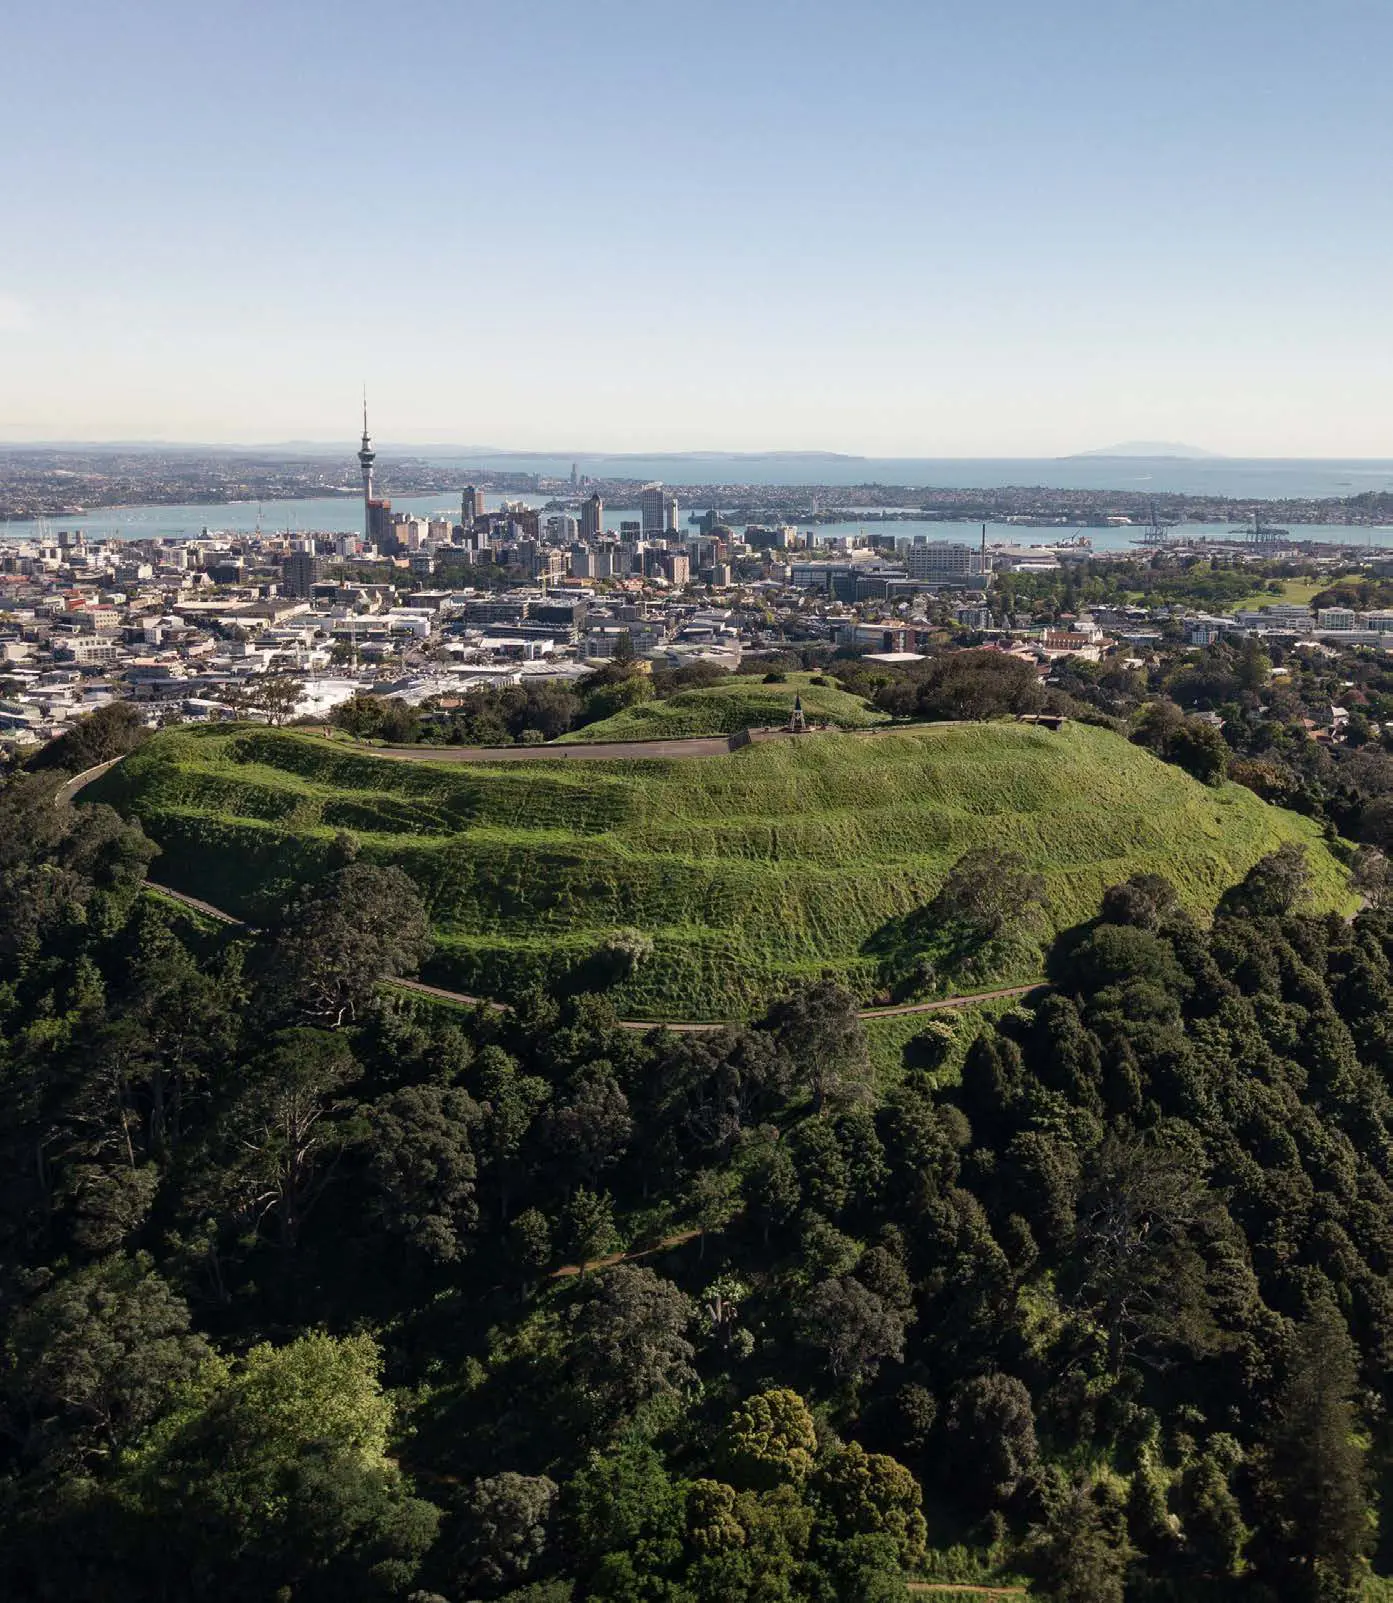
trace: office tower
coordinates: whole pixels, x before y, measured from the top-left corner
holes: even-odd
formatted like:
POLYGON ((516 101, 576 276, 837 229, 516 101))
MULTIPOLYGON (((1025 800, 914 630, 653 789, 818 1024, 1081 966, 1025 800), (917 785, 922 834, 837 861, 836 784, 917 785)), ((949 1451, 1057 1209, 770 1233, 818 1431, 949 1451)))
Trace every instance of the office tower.
POLYGON ((665 494, 661 485, 655 483, 644 487, 640 492, 639 501, 642 534, 645 539, 661 537, 665 533, 664 511, 665 494))
POLYGON ((667 494, 659 482, 644 486, 639 497, 642 528, 644 538, 660 538, 677 529, 678 505, 676 497, 667 494))
POLYGON ((467 532, 476 520, 484 515, 484 497, 482 491, 472 485, 465 487, 462 493, 461 512, 461 524, 467 532))
POLYGON ((392 505, 389 498, 370 498, 367 504, 367 528, 366 535, 368 543, 377 547, 383 554, 395 554, 396 546, 392 523, 392 505))
POLYGON ((282 562, 282 586, 286 596, 308 599, 312 593, 312 587, 318 576, 318 560, 312 552, 293 551, 282 562))
POLYGON ((604 504, 597 492, 582 502, 580 513, 580 537, 583 543, 591 543, 599 539, 603 527, 604 504))

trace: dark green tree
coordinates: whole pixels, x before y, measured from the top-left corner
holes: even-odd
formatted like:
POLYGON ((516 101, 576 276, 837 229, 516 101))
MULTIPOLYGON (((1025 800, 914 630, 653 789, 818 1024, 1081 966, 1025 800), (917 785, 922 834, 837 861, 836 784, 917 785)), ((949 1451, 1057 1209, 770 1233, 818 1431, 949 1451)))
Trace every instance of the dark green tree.
POLYGON ((1220 904, 1220 911, 1234 915, 1252 917, 1268 916, 1279 917, 1291 911, 1307 894, 1312 879, 1303 847, 1289 842, 1259 860, 1240 883, 1226 892, 1220 904))
POLYGON ((11 1434, 17 1436, 23 1457, 56 1465, 128 1447, 192 1377, 211 1349, 192 1329, 188 1306, 154 1270, 149 1256, 115 1256, 72 1271, 12 1316, 4 1346, 5 1362, 0 1389, 11 1434))
POLYGON ((976 1498, 984 1511, 1009 1500, 1039 1457, 1033 1403, 1028 1387, 1016 1377, 994 1371, 968 1379, 955 1389, 947 1422, 955 1449, 955 1479, 976 1498))
POLYGON ((1297 1329, 1290 1352, 1286 1376, 1258 1465, 1261 1514, 1252 1549, 1256 1567, 1280 1597, 1293 1603, 1347 1603, 1359 1595, 1362 1564, 1371 1536, 1364 1449, 1354 1437, 1358 1423, 1354 1402, 1358 1356, 1344 1319, 1329 1301, 1321 1301, 1297 1329))
POLYGON ((394 1409, 379 1387, 380 1356, 371 1338, 309 1335, 280 1348, 257 1346, 236 1364, 213 1363, 121 1464, 111 1492, 122 1515, 122 1557, 153 1596, 195 1593, 216 1600, 274 1596, 280 1588, 306 1599, 365 1598, 405 1592, 436 1532, 437 1510, 415 1496, 388 1451, 394 1409))
POLYGON ((358 1016, 375 987, 384 979, 413 972, 429 950, 430 936, 426 913, 413 883, 399 868, 354 862, 307 889, 285 910, 267 960, 266 991, 284 1014, 335 1028, 358 1016))
POLYGON ((369 1111, 369 1171, 379 1191, 381 1216, 388 1227, 437 1262, 455 1262, 466 1254, 479 1217, 476 1190, 477 1167, 470 1136, 483 1115, 469 1094, 456 1087, 427 1084, 402 1087, 369 1111))
POLYGON ((575 1383, 596 1405, 611 1429, 644 1403, 660 1395, 676 1392, 696 1378, 691 1364, 696 1351, 686 1335, 696 1316, 695 1305, 672 1283, 646 1268, 619 1263, 584 1280, 568 1313, 570 1367, 575 1383))
POLYGON ((1027 929, 1036 924, 1045 906, 1044 878, 1033 871, 1020 854, 998 847, 980 847, 964 853, 953 866, 929 909, 934 919, 958 927, 970 941, 984 943, 999 940, 1013 931, 1027 929))
POLYGON ((520 1580, 542 1564, 548 1549, 558 1485, 546 1476, 526 1476, 510 1470, 473 1481, 464 1496, 460 1519, 464 1534, 463 1577, 467 1582, 495 1586, 520 1580))

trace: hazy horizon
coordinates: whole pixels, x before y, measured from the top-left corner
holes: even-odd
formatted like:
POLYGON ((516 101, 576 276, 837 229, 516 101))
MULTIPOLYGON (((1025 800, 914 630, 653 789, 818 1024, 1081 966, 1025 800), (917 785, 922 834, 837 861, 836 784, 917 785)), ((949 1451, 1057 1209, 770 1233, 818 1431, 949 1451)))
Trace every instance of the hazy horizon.
MULTIPOLYGON (((1393 462, 1393 456, 1301 455, 1252 453, 1241 456, 1176 444, 1172 450, 1111 447, 1092 447, 1038 455, 1004 452, 961 453, 952 455, 866 452, 821 448, 693 448, 656 446, 645 450, 625 451, 569 446, 526 447, 432 439, 403 439, 374 435, 372 440, 380 458, 397 451, 437 458, 471 455, 576 463, 584 470, 586 462, 646 461, 656 459, 729 462, 779 460, 929 463, 946 462, 1167 462, 1205 464, 1280 462, 1345 464, 1393 462)), ((357 438, 244 439, 68 438, 0 439, 0 449, 93 451, 118 450, 241 452, 304 452, 353 460, 358 442, 357 438)))

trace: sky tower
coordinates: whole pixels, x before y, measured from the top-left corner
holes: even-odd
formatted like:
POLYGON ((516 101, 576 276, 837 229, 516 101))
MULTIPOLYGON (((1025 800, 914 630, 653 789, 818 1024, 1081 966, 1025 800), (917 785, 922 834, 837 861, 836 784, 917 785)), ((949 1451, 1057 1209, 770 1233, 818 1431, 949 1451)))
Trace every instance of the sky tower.
POLYGON ((363 430, 361 446, 358 455, 362 474, 364 503, 364 534, 367 541, 371 542, 373 533, 372 522, 373 476, 373 466, 376 454, 371 446, 367 422, 366 397, 364 392, 363 407, 363 430))

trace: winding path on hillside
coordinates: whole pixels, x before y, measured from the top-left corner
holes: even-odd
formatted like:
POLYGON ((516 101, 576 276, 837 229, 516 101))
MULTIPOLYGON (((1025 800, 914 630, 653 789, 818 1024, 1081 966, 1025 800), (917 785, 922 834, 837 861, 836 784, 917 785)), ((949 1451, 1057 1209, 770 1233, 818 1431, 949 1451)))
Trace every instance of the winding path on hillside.
MULTIPOLYGON (((1029 984, 953 996, 929 1001, 857 1010, 862 1021, 871 1022, 883 1019, 961 1009, 976 1004, 1024 996, 1044 988, 1047 982, 1038 980, 1029 984)), ((404 978, 393 978, 388 983, 394 988, 455 1004, 501 1012, 510 1011, 505 1003, 404 978)), ((621 1019, 617 1021, 621 1029, 644 1032, 659 1029, 688 1034, 707 1033, 737 1027, 747 1021, 680 1021, 656 1019, 640 1020, 621 1019)), ((249 928, 244 921, 208 902, 154 881, 146 880, 149 889, 219 923, 235 927, 249 928)))
MULTIPOLYGON (((598 745, 588 747, 428 748, 369 748, 371 755, 409 760, 475 762, 531 758, 580 756, 592 758, 674 755, 714 755, 731 750, 733 737, 598 745)), ((976 1004, 1021 997, 1046 987, 1047 982, 1042 979, 1026 984, 920 1002, 861 1009, 858 1014, 865 1022, 966 1008, 976 1004)), ((398 989, 463 1006, 508 1012, 508 1004, 412 980, 395 977, 390 983, 398 989)), ((677 1033, 700 1034, 736 1027, 745 1021, 622 1020, 617 1021, 621 1029, 646 1032, 661 1027, 677 1033)), ((228 926, 247 927, 246 922, 202 899, 148 879, 148 888, 183 905, 198 914, 228 926)), ((53 797, 56 806, 70 805, 77 795, 123 760, 118 756, 84 771, 62 785, 53 797)), ((782 731, 747 732, 755 739, 804 739, 782 731)))
MULTIPOLYGON (((728 755, 736 748, 734 736, 717 736, 658 739, 645 741, 523 745, 500 747, 437 746, 351 746, 343 742, 329 742, 368 755, 401 761, 475 764, 540 760, 656 760, 706 758, 728 755)), ((783 731, 748 731, 751 741, 806 738, 783 731)))
MULTIPOLYGON (((801 742, 825 734, 873 738, 885 734, 932 728, 953 727, 961 719, 888 723, 859 728, 816 726, 797 733, 783 727, 749 728, 723 735, 659 738, 621 742, 559 742, 498 747, 440 746, 421 744, 409 746, 379 746, 329 739, 327 743, 362 754, 412 762, 487 763, 544 760, 661 760, 717 757, 731 754, 750 744, 801 742)), ((326 741, 326 737, 314 730, 297 728, 294 733, 326 741)))

